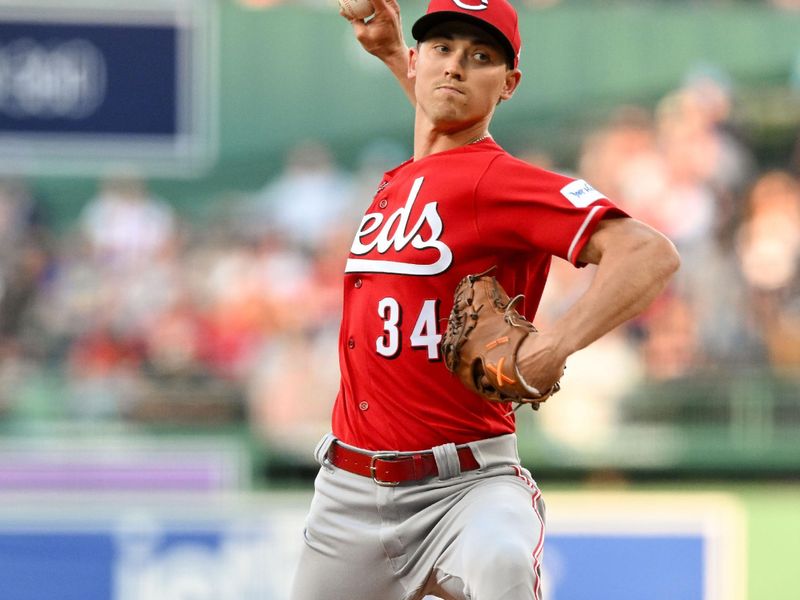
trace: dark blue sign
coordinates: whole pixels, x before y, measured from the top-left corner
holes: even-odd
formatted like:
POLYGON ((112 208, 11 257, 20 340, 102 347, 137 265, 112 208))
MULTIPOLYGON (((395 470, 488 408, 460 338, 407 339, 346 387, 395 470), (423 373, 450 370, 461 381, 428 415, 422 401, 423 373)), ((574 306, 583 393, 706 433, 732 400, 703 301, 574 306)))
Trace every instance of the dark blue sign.
POLYGON ((179 70, 178 31, 175 25, 38 23, 34 22, 0 22, 0 133, 27 133, 154 136, 172 136, 178 133, 178 100, 179 70))
POLYGON ((187 2, 164 0, 124 6, 114 2, 98 6, 97 0, 5 0, 0 3, 0 174, 99 175, 124 165, 145 175, 178 176, 199 174, 212 165, 217 153, 217 31, 219 14, 216 0, 194 0, 187 2))
POLYGON ((705 600, 705 574, 708 567, 704 558, 705 541, 700 534, 662 535, 655 534, 611 535, 589 534, 574 535, 554 534, 546 540, 543 563, 545 571, 544 581, 548 600, 596 600, 600 598, 612 598, 616 600, 705 600))
POLYGON ((110 567, 114 564, 115 548, 111 536, 103 533, 73 533, 69 535, 53 533, 27 533, 5 533, 0 536, 0 578, 3 582, 3 596, 9 600, 39 600, 45 598, 57 598, 61 600, 111 600, 113 596, 113 572, 110 567))
POLYGON ((270 578, 270 564, 277 562, 266 548, 279 546, 263 520, 252 520, 236 523, 222 521, 189 524, 159 520, 133 527, 108 522, 104 527, 89 527, 84 531, 72 527, 63 530, 45 531, 34 529, 0 532, 0 597, 4 600, 193 600, 201 598, 219 600, 281 600, 281 595, 270 578))

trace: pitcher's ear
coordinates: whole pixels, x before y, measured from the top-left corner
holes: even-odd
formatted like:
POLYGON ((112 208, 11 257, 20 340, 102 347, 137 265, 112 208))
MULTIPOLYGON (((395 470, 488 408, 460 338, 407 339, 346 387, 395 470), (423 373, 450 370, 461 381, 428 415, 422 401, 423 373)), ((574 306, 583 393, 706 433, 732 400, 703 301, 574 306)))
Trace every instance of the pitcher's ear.
POLYGON ((414 78, 416 75, 416 62, 418 54, 418 50, 416 46, 409 48, 408 65, 407 74, 409 78, 414 78))
POLYGON ((500 96, 500 100, 507 100, 512 97, 519 85, 522 75, 521 71, 518 69, 508 70, 505 77, 505 83, 500 96))

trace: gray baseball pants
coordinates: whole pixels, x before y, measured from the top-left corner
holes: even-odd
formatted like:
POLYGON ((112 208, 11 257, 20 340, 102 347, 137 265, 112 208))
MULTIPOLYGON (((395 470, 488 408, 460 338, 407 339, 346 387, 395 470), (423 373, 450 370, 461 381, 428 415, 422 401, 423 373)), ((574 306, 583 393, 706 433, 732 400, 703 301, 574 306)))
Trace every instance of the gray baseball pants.
POLYGON ((321 468, 315 482, 315 493, 306 522, 304 545, 290 600, 417 600, 430 593, 448 600, 541 600, 541 561, 544 537, 544 506, 541 493, 528 471, 520 466, 515 434, 468 443, 481 468, 461 474, 455 445, 449 444, 433 449, 440 477, 396 487, 383 487, 368 478, 333 467, 325 459, 333 437, 328 434, 314 451, 321 468))

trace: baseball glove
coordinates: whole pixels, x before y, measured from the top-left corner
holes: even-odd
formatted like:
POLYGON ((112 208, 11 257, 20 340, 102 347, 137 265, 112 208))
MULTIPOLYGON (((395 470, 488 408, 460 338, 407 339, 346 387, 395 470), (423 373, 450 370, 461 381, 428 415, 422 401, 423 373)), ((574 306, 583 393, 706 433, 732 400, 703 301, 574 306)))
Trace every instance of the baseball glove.
POLYGON ((453 306, 441 347, 447 368, 457 376, 467 388, 494 402, 507 402, 530 403, 535 410, 537 406, 561 387, 557 381, 549 390, 541 392, 524 381, 518 369, 517 354, 522 342, 537 331, 533 324, 524 318, 514 307, 524 297, 520 294, 511 300, 495 277, 486 274, 491 270, 463 278, 456 288, 453 306))

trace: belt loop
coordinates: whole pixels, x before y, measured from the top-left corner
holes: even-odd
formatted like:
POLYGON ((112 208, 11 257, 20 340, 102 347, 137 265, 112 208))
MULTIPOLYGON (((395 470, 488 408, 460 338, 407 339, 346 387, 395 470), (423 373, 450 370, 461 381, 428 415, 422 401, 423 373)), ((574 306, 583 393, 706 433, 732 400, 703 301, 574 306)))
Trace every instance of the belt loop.
POLYGON ((432 450, 434 458, 436 462, 439 474, 439 479, 442 480, 458 477, 461 473, 461 468, 459 458, 457 451, 456 445, 452 443, 448 443, 442 445, 433 447, 432 450))
POLYGON ((314 451, 314 456, 316 460, 322 467, 331 472, 334 471, 328 457, 328 453, 331 446, 336 440, 332 433, 329 432, 324 435, 317 445, 314 451))

